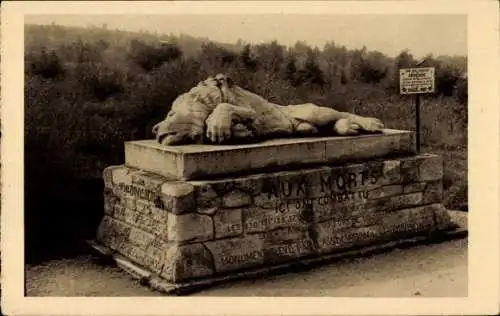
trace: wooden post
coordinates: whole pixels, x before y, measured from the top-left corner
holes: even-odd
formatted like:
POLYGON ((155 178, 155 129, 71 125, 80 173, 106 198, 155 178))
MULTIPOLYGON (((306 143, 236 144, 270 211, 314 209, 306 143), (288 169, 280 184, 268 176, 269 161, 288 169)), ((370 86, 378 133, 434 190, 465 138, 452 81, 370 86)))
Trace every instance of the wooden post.
POLYGON ((417 153, 420 153, 420 94, 416 94, 415 103, 415 107, 416 107, 415 111, 416 115, 416 147, 417 153))
POLYGON ((416 140, 416 149, 417 153, 420 153, 421 126, 420 125, 420 94, 434 92, 435 88, 435 67, 421 67, 425 60, 424 58, 423 60, 416 64, 417 68, 403 68, 399 70, 400 88, 400 94, 415 94, 415 118, 416 140))

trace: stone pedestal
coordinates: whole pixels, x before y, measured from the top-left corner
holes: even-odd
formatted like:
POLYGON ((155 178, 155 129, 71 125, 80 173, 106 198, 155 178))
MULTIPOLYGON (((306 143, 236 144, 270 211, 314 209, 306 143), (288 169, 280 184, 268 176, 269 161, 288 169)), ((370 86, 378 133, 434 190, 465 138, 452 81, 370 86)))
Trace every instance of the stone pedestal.
POLYGON ((105 190, 105 214, 97 233, 98 241, 165 282, 174 286, 213 279, 234 273, 289 263, 304 259, 319 257, 333 253, 413 236, 423 236, 450 228, 454 225, 442 203, 443 162, 439 156, 427 154, 416 155, 413 142, 414 134, 410 132, 389 131, 385 134, 353 137, 288 140, 275 140, 270 143, 236 146, 191 146, 169 147, 157 145, 150 141, 131 142, 126 145, 126 160, 124 165, 108 167, 104 172, 105 190))

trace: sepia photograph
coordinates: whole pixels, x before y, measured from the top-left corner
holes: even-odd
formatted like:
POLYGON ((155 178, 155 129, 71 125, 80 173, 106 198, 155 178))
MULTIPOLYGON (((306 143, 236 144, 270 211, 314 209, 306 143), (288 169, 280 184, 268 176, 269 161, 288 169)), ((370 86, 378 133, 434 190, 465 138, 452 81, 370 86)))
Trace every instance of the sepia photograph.
MULTIPOLYGON (((2 70, 2 96, 19 93, 17 116, 8 116, 13 105, 9 102, 2 103, 2 134, 8 140, 14 117, 20 118, 17 149, 2 143, 2 165, 2 306, 5 299, 5 259, 18 250, 23 279, 15 292, 26 298, 86 298, 171 299, 232 297, 245 298, 307 298, 466 299, 471 296, 471 264, 471 239, 469 215, 485 212, 471 201, 473 170, 470 163, 490 164, 470 155, 482 156, 471 143, 471 120, 483 104, 468 105, 477 93, 471 89, 471 12, 424 12, 421 5, 403 12, 362 10, 354 4, 351 10, 329 9, 333 4, 290 2, 242 2, 242 6, 220 2, 164 3, 162 12, 137 3, 145 11, 134 13, 132 4, 108 13, 104 7, 113 8, 112 1, 101 1, 78 10, 60 12, 45 10, 18 13, 23 31, 16 34, 20 49, 2 52, 2 69, 9 68, 6 54, 15 55, 20 87, 9 91, 2 70), (5 194, 14 191, 9 177, 18 167, 19 193, 6 203, 5 194), (7 222, 15 216, 20 230, 7 222), (14 250, 13 234, 21 241, 14 250)), ((491 236, 498 243, 498 226, 491 236)), ((484 190, 484 204, 492 191, 484 190)), ((496 203, 490 209, 497 216, 496 203)))

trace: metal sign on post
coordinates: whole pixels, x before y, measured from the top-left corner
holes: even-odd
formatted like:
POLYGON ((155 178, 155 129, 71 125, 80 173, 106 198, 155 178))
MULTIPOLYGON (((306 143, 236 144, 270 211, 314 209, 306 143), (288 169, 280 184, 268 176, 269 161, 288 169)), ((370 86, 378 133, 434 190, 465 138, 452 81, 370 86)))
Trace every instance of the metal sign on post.
POLYGON ((416 134, 417 152, 420 152, 420 94, 430 93, 434 93, 435 89, 435 67, 422 67, 420 68, 410 68, 400 69, 400 94, 404 95, 415 94, 416 122, 416 134))

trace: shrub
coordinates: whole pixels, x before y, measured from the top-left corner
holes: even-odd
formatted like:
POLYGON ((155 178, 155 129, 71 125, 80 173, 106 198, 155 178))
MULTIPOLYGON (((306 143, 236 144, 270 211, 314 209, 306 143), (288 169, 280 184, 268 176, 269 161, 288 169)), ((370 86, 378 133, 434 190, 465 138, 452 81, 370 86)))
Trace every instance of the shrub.
POLYGON ((460 74, 457 69, 451 66, 445 65, 440 65, 436 70, 436 89, 437 93, 446 96, 452 96, 454 93, 456 85, 459 79, 460 74))
POLYGON ((379 68, 369 62, 364 60, 361 65, 360 70, 360 77, 363 82, 367 83, 371 83, 375 84, 380 82, 387 74, 388 70, 386 67, 382 68, 379 68))
POLYGON ((178 46, 174 44, 168 43, 157 45, 152 45, 146 44, 140 41, 135 40, 131 42, 131 51, 129 57, 133 62, 142 67, 145 71, 149 71, 162 65, 163 63, 172 61, 177 59, 182 56, 182 51, 178 46))
POLYGON ((76 79, 83 85, 92 98, 99 101, 103 101, 111 97, 124 92, 124 83, 126 80, 126 74, 121 70, 109 67, 101 63, 81 63, 76 66, 74 70, 76 79))
POLYGON ((275 73, 279 72, 285 59, 284 55, 285 51, 285 46, 279 45, 277 41, 273 41, 269 43, 264 43, 260 44, 255 47, 256 54, 256 58, 259 62, 259 67, 268 72, 275 73))
POLYGON ((296 60, 295 56, 291 55, 290 55, 285 58, 284 65, 282 68, 282 79, 284 80, 293 86, 296 86, 296 79, 297 73, 296 60))
POLYGON ((64 69, 60 59, 55 51, 51 49, 48 53, 44 48, 40 52, 28 53, 25 57, 25 62, 27 65, 27 70, 34 75, 41 76, 45 78, 54 78, 60 76, 64 74, 64 69))
POLYGON ((244 70, 248 71, 253 72, 257 70, 257 64, 256 60, 251 54, 251 46, 248 44, 243 47, 243 48, 239 56, 239 60, 244 69, 244 70))
POLYGON ((312 89, 316 87, 322 87, 325 83, 323 72, 319 65, 317 57, 315 53, 311 50, 307 53, 307 57, 303 68, 298 70, 297 74, 296 81, 295 80, 296 85, 308 85, 312 89))
POLYGON ((456 86, 456 91, 455 95, 459 103, 463 105, 467 105, 468 101, 468 82, 466 78, 460 78, 457 83, 456 86))
MULTIPOLYGON (((196 57, 200 65, 200 69, 201 73, 208 75, 213 75, 217 73, 221 73, 226 71, 231 68, 237 66, 237 61, 242 59, 238 59, 239 55, 235 52, 210 42, 202 44, 200 52, 196 57)), ((249 60, 249 66, 253 63, 249 60)))

